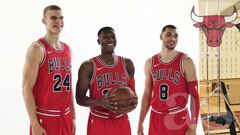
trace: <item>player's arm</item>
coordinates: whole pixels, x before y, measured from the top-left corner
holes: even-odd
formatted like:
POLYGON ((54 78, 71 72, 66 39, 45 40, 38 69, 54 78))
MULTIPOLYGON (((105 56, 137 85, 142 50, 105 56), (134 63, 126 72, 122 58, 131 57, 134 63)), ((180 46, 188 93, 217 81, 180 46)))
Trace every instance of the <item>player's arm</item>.
MULTIPOLYGON (((72 101, 70 107, 72 115, 73 122, 72 129, 72 134, 75 134, 76 128, 76 117, 74 104, 73 91, 72 93, 72 100, 71 98, 72 101)), ((70 46, 69 48, 71 61, 72 61, 72 50, 70 46)))
POLYGON ((109 102, 107 98, 108 97, 105 97, 101 99, 100 100, 91 98, 86 95, 86 94, 88 90, 90 85, 90 81, 93 75, 93 63, 90 61, 84 61, 86 62, 82 63, 79 69, 78 74, 78 80, 76 86, 76 100, 77 104, 81 105, 82 106, 90 107, 95 106, 101 106, 110 110, 115 111, 116 108, 114 107, 115 103, 109 102))
POLYGON ((190 104, 191 120, 189 129, 187 133, 191 134, 191 130, 196 131, 198 118, 199 113, 200 103, 198 91, 198 82, 196 72, 195 66, 191 58, 189 57, 185 57, 183 61, 183 68, 187 83, 188 90, 190 97, 190 104))
POLYGON ((131 59, 129 59, 125 58, 124 61, 125 59, 126 67, 127 71, 130 78, 129 87, 133 90, 135 91, 135 82, 134 78, 135 70, 133 62, 132 63, 131 59))
POLYGON ((138 128, 138 135, 143 135, 143 123, 145 119, 147 113, 150 107, 150 104, 152 96, 152 83, 153 83, 151 75, 151 58, 149 58, 145 63, 144 71, 145 73, 145 86, 143 96, 142 95, 141 107, 139 119, 138 128))
POLYGON ((129 86, 135 93, 135 100, 134 98, 135 102, 130 108, 133 108, 129 110, 129 112, 133 110, 137 107, 138 101, 138 99, 135 88, 135 78, 134 80, 135 69, 134 65, 131 59, 125 58, 124 61, 125 59, 126 67, 127 71, 130 78, 129 82, 129 86))
POLYGON ((26 56, 26 58, 24 66, 23 73, 22 91, 25 104, 28 114, 33 131, 33 135, 35 133, 42 134, 46 135, 46 131, 40 125, 36 115, 36 108, 35 101, 33 95, 33 88, 36 82, 36 78, 37 80, 39 66, 42 60, 43 60, 44 53, 42 46, 35 42, 34 44, 29 47, 26 56))

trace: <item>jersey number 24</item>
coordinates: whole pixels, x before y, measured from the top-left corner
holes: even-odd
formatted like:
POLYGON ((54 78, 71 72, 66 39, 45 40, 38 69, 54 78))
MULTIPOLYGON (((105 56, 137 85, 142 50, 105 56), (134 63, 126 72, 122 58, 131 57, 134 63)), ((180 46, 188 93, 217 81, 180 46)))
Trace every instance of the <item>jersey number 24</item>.
POLYGON ((60 75, 62 74, 56 74, 53 76, 53 80, 55 80, 55 82, 53 86, 53 91, 56 92, 61 92, 63 87, 65 87, 68 92, 70 89, 70 74, 66 74, 66 76, 64 78, 60 75))

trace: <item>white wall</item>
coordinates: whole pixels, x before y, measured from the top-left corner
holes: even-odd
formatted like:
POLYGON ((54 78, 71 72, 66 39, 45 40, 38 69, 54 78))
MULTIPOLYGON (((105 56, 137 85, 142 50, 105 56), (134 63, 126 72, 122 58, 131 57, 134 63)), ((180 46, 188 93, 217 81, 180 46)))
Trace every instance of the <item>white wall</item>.
MULTIPOLYGON (((140 100, 142 96, 144 84, 144 74, 143 69, 144 63, 147 58, 160 51, 161 47, 161 43, 159 37, 160 32, 163 26, 167 24, 173 24, 178 27, 179 35, 179 41, 177 49, 190 55, 193 59, 198 67, 198 57, 199 53, 198 36, 198 29, 194 28, 192 20, 190 18, 190 12, 193 5, 198 6, 197 1, 188 0, 183 2, 178 0, 54 0, 5 0, 0 0, 0 16, 1 20, 0 25, 1 42, 0 44, 1 48, 0 59, 1 64, 0 69, 1 73, 0 104, 0 135, 25 135, 29 133, 29 122, 26 110, 24 104, 21 91, 22 73, 26 50, 31 43, 41 37, 45 34, 45 26, 41 23, 42 11, 46 5, 57 4, 62 8, 65 19, 65 26, 61 36, 62 41, 66 42, 73 48, 73 87, 75 93, 75 85, 77 77, 77 72, 79 67, 82 62, 100 53, 100 49, 97 43, 97 31, 104 26, 110 26, 115 29, 118 41, 116 50, 116 54, 131 58, 135 65, 136 72, 135 76, 136 80, 136 89, 140 100)), ((88 113, 89 109, 76 105, 77 123, 77 134, 86 135, 86 129, 88 113)), ((130 119, 132 126, 132 134, 135 135, 137 130, 137 125, 140 108, 140 104, 136 110, 130 113, 130 119)), ((144 124, 146 134, 148 127, 148 115, 144 124)), ((203 134, 199 127, 199 135, 203 134)))

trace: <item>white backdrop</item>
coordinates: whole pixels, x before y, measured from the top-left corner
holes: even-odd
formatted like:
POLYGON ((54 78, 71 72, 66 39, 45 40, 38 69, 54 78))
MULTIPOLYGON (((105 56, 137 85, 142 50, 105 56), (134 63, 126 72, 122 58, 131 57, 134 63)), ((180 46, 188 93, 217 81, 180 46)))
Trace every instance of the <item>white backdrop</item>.
MULTIPOLYGON (((162 27, 167 24, 173 24, 178 27, 179 35, 179 41, 177 49, 186 53, 194 59, 198 72, 198 58, 199 54, 198 35, 198 29, 193 27, 193 23, 190 17, 190 12, 193 5, 198 6, 197 0, 185 0, 184 2, 179 0, 54 0, 6 0, 8 1, 0 0, 0 16, 1 20, 0 25, 1 42, 0 44, 1 48, 0 59, 1 64, 0 69, 1 73, 0 104, 0 135, 25 135, 29 133, 29 121, 22 97, 22 73, 26 50, 32 42, 45 35, 45 26, 41 23, 42 15, 42 10, 47 6, 51 4, 57 4, 62 8, 65 19, 65 26, 60 38, 72 47, 73 53, 73 59, 72 63, 73 71, 73 88, 75 94, 75 86, 77 78, 77 72, 79 67, 82 62, 100 53, 100 48, 96 41, 97 39, 97 31, 104 26, 110 26, 115 29, 118 42, 115 54, 124 56, 132 59, 136 70, 135 74, 136 84, 136 88, 140 101, 142 96, 144 85, 144 72, 143 68, 146 59, 160 51, 161 47, 161 43, 159 37, 162 27)), ((77 135, 86 135, 86 129, 89 109, 75 104, 77 119, 77 135)), ((140 107, 140 103, 136 110, 129 114, 132 127, 132 134, 135 135, 137 131, 137 126, 140 107)), ((149 114, 144 124, 146 134, 148 129, 149 114)), ((198 135, 203 135, 201 125, 198 129, 198 135)))

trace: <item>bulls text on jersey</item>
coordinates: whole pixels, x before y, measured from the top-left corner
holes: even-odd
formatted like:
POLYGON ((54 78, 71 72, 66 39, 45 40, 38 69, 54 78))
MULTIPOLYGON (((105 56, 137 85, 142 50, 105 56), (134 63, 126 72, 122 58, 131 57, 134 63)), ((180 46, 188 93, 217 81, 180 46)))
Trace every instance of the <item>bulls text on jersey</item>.
POLYGON ((152 71, 153 79, 153 81, 168 80, 172 82, 177 85, 179 84, 180 75, 181 75, 180 71, 173 71, 170 67, 169 69, 163 68, 164 69, 160 69, 152 71))
POLYGON ((127 85, 127 78, 125 74, 119 74, 119 72, 111 72, 109 73, 104 73, 97 76, 96 77, 98 89, 100 89, 104 86, 112 85, 117 84, 125 86, 127 85))
POLYGON ((48 59, 48 72, 49 74, 53 72, 55 70, 70 70, 71 66, 71 62, 70 58, 69 60, 64 57, 62 60, 60 57, 54 57, 56 58, 52 58, 48 59))

